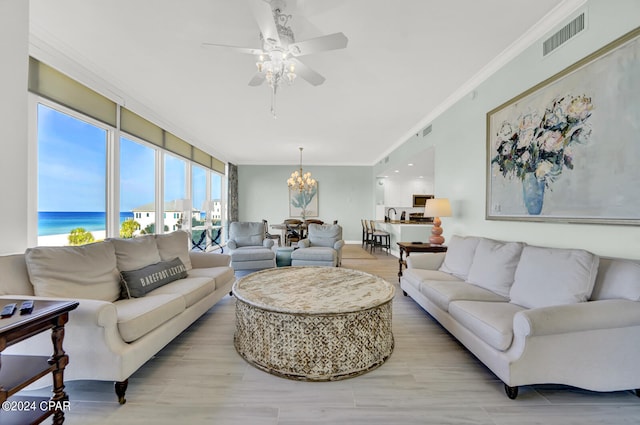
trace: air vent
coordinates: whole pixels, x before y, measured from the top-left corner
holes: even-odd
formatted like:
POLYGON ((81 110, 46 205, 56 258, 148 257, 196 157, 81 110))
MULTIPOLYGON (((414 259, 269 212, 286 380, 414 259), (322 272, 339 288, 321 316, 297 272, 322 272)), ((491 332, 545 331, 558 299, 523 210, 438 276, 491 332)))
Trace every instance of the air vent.
POLYGON ((585 29, 585 14, 582 13, 550 37, 543 42, 543 56, 547 55, 573 37, 585 29))
POLYGON ((424 137, 430 133, 431 133, 432 129, 432 125, 429 125, 429 126, 424 129, 423 129, 422 133, 422 137, 424 137))

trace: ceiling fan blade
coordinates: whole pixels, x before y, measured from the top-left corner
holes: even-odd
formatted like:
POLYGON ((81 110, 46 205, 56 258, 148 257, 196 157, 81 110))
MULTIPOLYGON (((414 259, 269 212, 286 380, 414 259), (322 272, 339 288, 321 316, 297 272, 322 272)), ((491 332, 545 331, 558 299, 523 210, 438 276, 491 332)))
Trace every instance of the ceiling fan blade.
POLYGON ((295 73, 299 76, 307 81, 311 84, 315 86, 321 85, 325 81, 325 77, 315 71, 306 65, 298 59, 294 58, 289 58, 290 61, 295 64, 295 73))
POLYGON ((216 48, 221 48, 247 54, 256 55, 261 55, 265 52, 261 49, 250 48, 228 45, 212 43, 202 43, 200 47, 207 48, 213 47, 216 48))
POLYGON ((274 18, 273 12, 270 5, 263 0, 248 0, 250 6, 252 10, 255 19, 266 42, 271 45, 278 46, 281 44, 274 18))
POLYGON ((348 38, 341 32, 332 34, 294 43, 289 46, 289 51, 295 56, 300 56, 323 51, 341 49, 346 47, 348 43, 348 38))
POLYGON ((262 84, 264 82, 265 78, 265 74, 260 72, 257 72, 249 82, 249 86, 258 86, 262 84))

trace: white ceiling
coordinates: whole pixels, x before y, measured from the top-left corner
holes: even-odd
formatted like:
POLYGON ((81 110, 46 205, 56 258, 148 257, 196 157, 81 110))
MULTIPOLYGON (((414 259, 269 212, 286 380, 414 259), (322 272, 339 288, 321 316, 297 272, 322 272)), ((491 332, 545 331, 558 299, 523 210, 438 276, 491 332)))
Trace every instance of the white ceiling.
POLYGON ((300 79, 291 87, 284 87, 277 97, 278 120, 271 117, 268 86, 252 87, 246 85, 255 72, 255 58, 221 49, 201 48, 202 41, 260 48, 259 31, 245 0, 120 0, 98 1, 76 0, 30 0, 31 52, 41 60, 76 65, 62 71, 122 100, 130 108, 221 159, 238 164, 296 164, 299 159, 298 146, 303 146, 305 165, 373 165, 419 129, 453 94, 469 86, 469 81, 518 40, 577 0, 386 0, 288 0, 287 11, 293 14, 291 25, 297 41, 341 31, 350 39, 346 49, 306 56, 305 63, 327 78, 324 84, 314 87, 300 79))

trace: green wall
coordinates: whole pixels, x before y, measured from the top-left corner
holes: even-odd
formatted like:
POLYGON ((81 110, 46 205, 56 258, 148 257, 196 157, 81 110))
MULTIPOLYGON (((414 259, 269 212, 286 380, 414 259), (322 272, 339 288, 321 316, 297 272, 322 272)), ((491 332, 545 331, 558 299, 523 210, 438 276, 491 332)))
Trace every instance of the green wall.
MULTIPOLYGON (((318 183, 319 218, 330 223, 336 219, 343 228, 343 237, 345 241, 361 241, 361 227, 360 220, 364 218, 374 218, 374 188, 375 180, 372 174, 372 167, 360 166, 304 166, 304 172, 310 171, 318 183)), ((239 221, 259 221, 266 218, 270 224, 280 223, 289 216, 289 207, 288 190, 286 182, 290 175, 297 167, 293 165, 271 165, 267 166, 247 165, 238 165, 239 221)))
MULTIPOLYGON (((477 87, 475 97, 466 96, 432 121, 432 133, 424 137, 414 136, 390 155, 390 162, 398 162, 430 146, 435 146, 435 178, 436 196, 450 198, 454 217, 442 218, 445 238, 453 234, 478 235, 507 240, 518 240, 537 245, 582 248, 604 256, 617 256, 629 258, 640 258, 640 226, 632 226, 496 221, 485 220, 486 173, 486 113, 640 25, 640 0, 593 0, 588 2, 577 12, 568 17, 567 21, 573 18, 580 11, 587 11, 587 29, 543 59, 541 52, 541 42, 558 29, 553 30, 477 87)), ((382 164, 376 164, 374 171, 382 168, 382 164)))

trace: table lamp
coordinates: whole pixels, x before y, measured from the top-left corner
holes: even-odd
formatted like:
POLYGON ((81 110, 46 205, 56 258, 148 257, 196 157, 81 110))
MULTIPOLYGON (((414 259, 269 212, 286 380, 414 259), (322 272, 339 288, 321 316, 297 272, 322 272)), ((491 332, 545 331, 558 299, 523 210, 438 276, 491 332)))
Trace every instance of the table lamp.
POLYGON ((445 240, 442 235, 443 231, 441 223, 440 217, 447 217, 451 216, 451 209, 449 201, 447 198, 438 198, 436 199, 427 199, 425 204, 424 217, 434 217, 432 230, 431 231, 431 235, 429 239, 430 244, 435 245, 443 245, 445 240))

